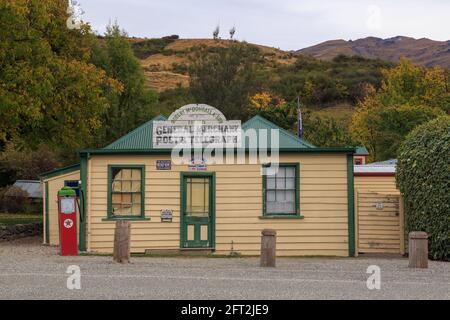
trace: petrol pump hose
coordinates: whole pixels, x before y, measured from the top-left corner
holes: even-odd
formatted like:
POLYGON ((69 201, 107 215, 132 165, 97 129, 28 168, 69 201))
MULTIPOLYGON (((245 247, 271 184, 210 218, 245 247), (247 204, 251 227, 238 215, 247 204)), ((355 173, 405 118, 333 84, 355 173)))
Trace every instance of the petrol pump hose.
POLYGON ((82 189, 81 188, 79 189, 81 197, 80 196, 79 201, 76 201, 78 207, 80 219, 80 222, 83 222, 83 216, 81 212, 82 212, 80 206, 80 202, 82 202, 83 211, 83 215, 85 211, 84 210, 84 200, 83 202, 84 197, 84 193, 82 189))

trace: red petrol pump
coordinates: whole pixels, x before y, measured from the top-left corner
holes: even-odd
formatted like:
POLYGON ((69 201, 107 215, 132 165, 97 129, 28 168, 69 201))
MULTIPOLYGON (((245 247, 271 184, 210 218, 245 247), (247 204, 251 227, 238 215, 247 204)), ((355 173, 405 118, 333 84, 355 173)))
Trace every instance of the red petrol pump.
POLYGON ((77 241, 77 212, 76 205, 77 203, 75 190, 70 187, 66 186, 59 190, 57 194, 58 198, 58 207, 60 244, 61 256, 75 256, 78 254, 77 241))

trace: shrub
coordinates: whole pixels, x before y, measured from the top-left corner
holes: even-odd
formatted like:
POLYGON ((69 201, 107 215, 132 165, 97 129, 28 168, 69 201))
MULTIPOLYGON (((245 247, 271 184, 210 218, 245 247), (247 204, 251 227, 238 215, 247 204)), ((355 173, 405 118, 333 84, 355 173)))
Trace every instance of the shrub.
POLYGON ((406 224, 408 232, 413 231, 426 231, 429 236, 429 255, 431 259, 450 261, 450 116, 443 116, 419 126, 409 134, 399 150, 397 173, 397 184, 405 200, 406 224))
POLYGON ((15 145, 11 144, 10 143, 0 155, 0 171, 6 174, 9 181, 6 182, 11 183, 18 179, 34 180, 38 179, 39 174, 53 169, 59 166, 58 155, 49 147, 42 144, 35 150, 26 149, 24 150, 17 150, 15 145))
POLYGON ((9 213, 27 213, 32 211, 31 207, 31 199, 28 198, 28 193, 20 188, 13 186, 5 189, 0 196, 0 204, 1 210, 9 213))

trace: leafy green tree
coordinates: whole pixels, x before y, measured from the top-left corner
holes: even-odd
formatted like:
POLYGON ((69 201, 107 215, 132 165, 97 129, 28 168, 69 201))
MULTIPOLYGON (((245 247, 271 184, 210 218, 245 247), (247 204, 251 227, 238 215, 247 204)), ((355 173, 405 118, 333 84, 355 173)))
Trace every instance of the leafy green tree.
POLYGON ((415 128, 406 138, 399 151, 396 180, 399 188, 404 196, 406 216, 406 223, 407 231, 424 231, 428 233, 429 239, 429 256, 433 259, 450 261, 450 142, 450 116, 443 116, 415 128))
POLYGON ((397 67, 390 69, 383 70, 384 79, 381 87, 378 93, 379 100, 385 105, 398 104, 425 105, 434 108, 438 108, 446 112, 450 112, 450 82, 447 71, 439 67, 435 67, 430 69, 414 65, 410 60, 402 59, 397 67))
POLYGON ((349 133, 348 124, 344 121, 339 121, 329 116, 322 115, 317 112, 308 111, 303 113, 303 130, 304 134, 303 137, 309 142, 318 147, 345 147, 354 146, 355 144, 349 133))
POLYGON ((449 91, 448 93, 449 82, 445 72, 440 68, 428 69, 416 66, 410 62, 403 59, 398 66, 383 71, 384 78, 381 87, 377 90, 370 85, 366 90, 366 96, 359 104, 353 116, 350 129, 353 139, 364 145, 369 149, 371 160, 381 160, 396 157, 398 149, 407 134, 417 126, 445 113, 448 109, 449 91))
POLYGON ((110 107, 103 116, 102 123, 103 121, 102 134, 96 138, 99 145, 110 142, 124 135, 144 122, 149 120, 154 114, 153 108, 157 100, 157 93, 145 87, 145 76, 141 64, 134 54, 125 31, 121 30, 118 24, 115 23, 108 26, 104 39, 104 46, 98 44, 93 51, 92 62, 97 66, 105 70, 108 75, 121 83, 124 89, 120 92, 114 91, 110 91, 108 97, 110 103, 110 107))
POLYGON ((200 49, 192 62, 189 73, 190 77, 190 91, 196 102, 209 104, 220 109, 228 119, 238 119, 245 120, 248 116, 247 106, 249 105, 249 98, 258 91, 260 84, 257 63, 261 57, 260 53, 258 48, 242 43, 233 42, 230 46, 224 48, 220 47, 213 50, 206 48, 200 49))
POLYGON ((353 57, 339 56, 331 61, 322 61, 309 56, 299 55, 295 63, 291 65, 282 65, 275 68, 274 72, 278 76, 271 85, 271 90, 289 101, 296 99, 299 95, 302 101, 312 107, 319 106, 325 106, 342 102, 347 102, 353 104, 363 98, 363 85, 370 84, 378 88, 381 84, 382 75, 381 68, 391 66, 390 63, 378 60, 365 59, 360 57, 353 57))
POLYGON ((105 91, 118 91, 122 88, 118 82, 107 76, 105 72, 89 63, 92 45, 95 40, 88 25, 82 25, 80 29, 69 30, 65 24, 68 18, 66 0, 14 0, 0 2, 0 119, 0 151, 8 143, 12 143, 22 150, 36 149, 39 144, 46 143, 53 148, 67 152, 68 158, 75 157, 75 151, 90 144, 101 126, 102 116, 109 106, 105 91))

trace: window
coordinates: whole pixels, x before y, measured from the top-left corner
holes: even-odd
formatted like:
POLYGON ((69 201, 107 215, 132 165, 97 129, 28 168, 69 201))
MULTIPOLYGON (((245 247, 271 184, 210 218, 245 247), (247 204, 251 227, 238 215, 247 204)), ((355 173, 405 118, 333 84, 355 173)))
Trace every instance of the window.
POLYGON ((362 165, 363 163, 362 158, 355 158, 355 165, 362 165))
POLYGON ((186 215, 194 217, 209 217, 209 177, 188 177, 186 180, 186 215))
POLYGON ((263 210, 264 208, 263 216, 299 216, 299 185, 298 181, 299 175, 299 164, 280 164, 276 174, 268 174, 263 176, 264 199, 263 210))
POLYGON ((144 166, 109 166, 108 179, 108 218, 144 218, 144 166))

